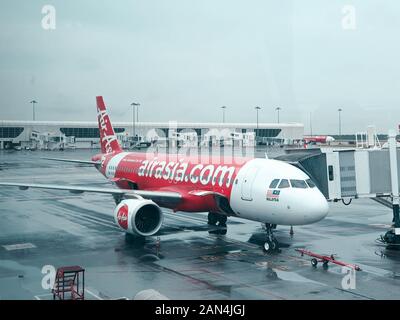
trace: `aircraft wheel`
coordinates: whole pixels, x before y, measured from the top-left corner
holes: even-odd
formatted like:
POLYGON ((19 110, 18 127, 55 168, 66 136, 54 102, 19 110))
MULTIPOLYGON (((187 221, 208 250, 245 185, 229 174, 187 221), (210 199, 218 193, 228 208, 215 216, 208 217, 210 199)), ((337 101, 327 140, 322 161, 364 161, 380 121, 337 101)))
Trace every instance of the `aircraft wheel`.
POLYGON ((263 249, 265 252, 270 253, 276 250, 277 248, 277 243, 274 239, 273 241, 267 240, 264 244, 263 249))
POLYGON ((323 267, 326 271, 328 268, 328 262, 326 261, 324 262, 323 263, 323 267))
POLYGON ((227 216, 220 214, 219 214, 218 218, 219 226, 226 226, 227 218, 227 216))
POLYGON ((216 225, 218 221, 218 217, 219 218, 217 214, 212 212, 209 212, 208 215, 208 224, 211 225, 216 225))
POLYGON ((274 240, 273 238, 272 243, 273 250, 277 250, 279 248, 279 244, 277 240, 275 238, 274 240))
POLYGON ((317 267, 318 262, 317 259, 313 258, 312 260, 311 258, 311 263, 313 267, 317 267))

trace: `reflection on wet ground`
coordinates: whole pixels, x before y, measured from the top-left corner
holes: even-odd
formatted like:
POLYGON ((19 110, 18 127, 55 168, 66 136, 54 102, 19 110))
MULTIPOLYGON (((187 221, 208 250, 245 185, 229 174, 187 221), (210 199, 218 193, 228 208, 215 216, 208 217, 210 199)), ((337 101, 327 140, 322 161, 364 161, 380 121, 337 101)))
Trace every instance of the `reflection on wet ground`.
MULTIPOLYGON (((165 210, 165 223, 159 234, 145 240, 121 233, 113 223, 113 218, 109 215, 115 207, 111 197, 93 194, 74 195, 57 191, 35 190, 21 191, 17 188, 1 188, 0 194, 0 299, 50 299, 49 291, 42 288, 42 266, 47 265, 61 266, 78 264, 86 268, 86 282, 89 299, 110 299, 123 296, 131 298, 143 289, 154 289, 172 299, 400 299, 400 250, 389 250, 376 243, 375 239, 385 232, 386 225, 391 223, 391 210, 369 200, 356 200, 349 208, 336 203, 331 205, 331 212, 326 219, 314 225, 295 227, 293 237, 289 232, 289 227, 277 227, 276 236, 281 244, 280 253, 266 254, 260 249, 264 241, 264 233, 259 223, 232 218, 228 220, 227 228, 207 226, 206 213, 194 214, 165 210), (309 258, 300 256, 294 249, 304 247, 315 252, 327 254, 337 254, 337 259, 360 265, 363 271, 356 272, 356 289, 343 289, 342 284, 343 274, 340 266, 331 265, 326 270, 320 265, 316 268, 312 267, 309 258)), ((77 150, 61 153, 0 152, 0 180, 108 186, 108 182, 92 168, 51 162, 39 158, 45 156, 89 159, 91 152, 77 150)))

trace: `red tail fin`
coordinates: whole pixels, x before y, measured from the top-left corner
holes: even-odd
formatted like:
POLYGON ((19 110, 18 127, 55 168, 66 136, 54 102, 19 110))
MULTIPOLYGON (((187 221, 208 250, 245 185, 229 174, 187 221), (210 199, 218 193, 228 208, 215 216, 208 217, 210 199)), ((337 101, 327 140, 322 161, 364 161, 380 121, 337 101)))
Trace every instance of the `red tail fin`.
POLYGON ((97 96, 96 99, 97 105, 98 121, 100 136, 101 149, 102 153, 112 153, 121 152, 122 150, 119 144, 107 112, 102 96, 97 96))

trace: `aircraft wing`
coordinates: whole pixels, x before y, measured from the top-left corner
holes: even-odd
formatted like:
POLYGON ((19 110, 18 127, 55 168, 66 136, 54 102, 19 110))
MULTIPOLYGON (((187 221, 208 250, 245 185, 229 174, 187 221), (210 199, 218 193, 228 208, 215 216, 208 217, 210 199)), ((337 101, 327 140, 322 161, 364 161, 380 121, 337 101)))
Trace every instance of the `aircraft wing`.
POLYGON ((221 194, 213 191, 203 190, 191 190, 193 191, 189 191, 188 194, 202 197, 210 195, 221 196, 225 196, 221 194))
POLYGON ((70 159, 56 158, 52 158, 42 157, 42 159, 55 161, 66 162, 77 163, 81 164, 85 164, 96 165, 101 163, 99 162, 87 160, 80 160, 70 159))
POLYGON ((179 203, 182 199, 182 195, 178 192, 164 191, 156 191, 134 190, 123 189, 109 188, 99 188, 93 187, 57 185, 49 184, 23 183, 5 182, 0 182, 0 186, 7 187, 19 187, 19 189, 24 190, 31 188, 68 191, 72 193, 78 194, 86 192, 96 193, 109 194, 113 196, 127 196, 129 199, 129 196, 138 196, 158 202, 169 204, 179 203))

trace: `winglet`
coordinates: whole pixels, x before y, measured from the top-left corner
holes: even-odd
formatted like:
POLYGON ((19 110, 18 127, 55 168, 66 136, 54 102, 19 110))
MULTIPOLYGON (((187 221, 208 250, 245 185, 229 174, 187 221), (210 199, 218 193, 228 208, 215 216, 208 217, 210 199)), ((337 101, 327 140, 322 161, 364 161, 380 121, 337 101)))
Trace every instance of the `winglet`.
POLYGON ((123 152, 119 144, 113 128, 111 122, 107 113, 105 104, 102 96, 97 96, 96 99, 97 106, 98 122, 100 137, 101 149, 102 153, 114 153, 123 152))

